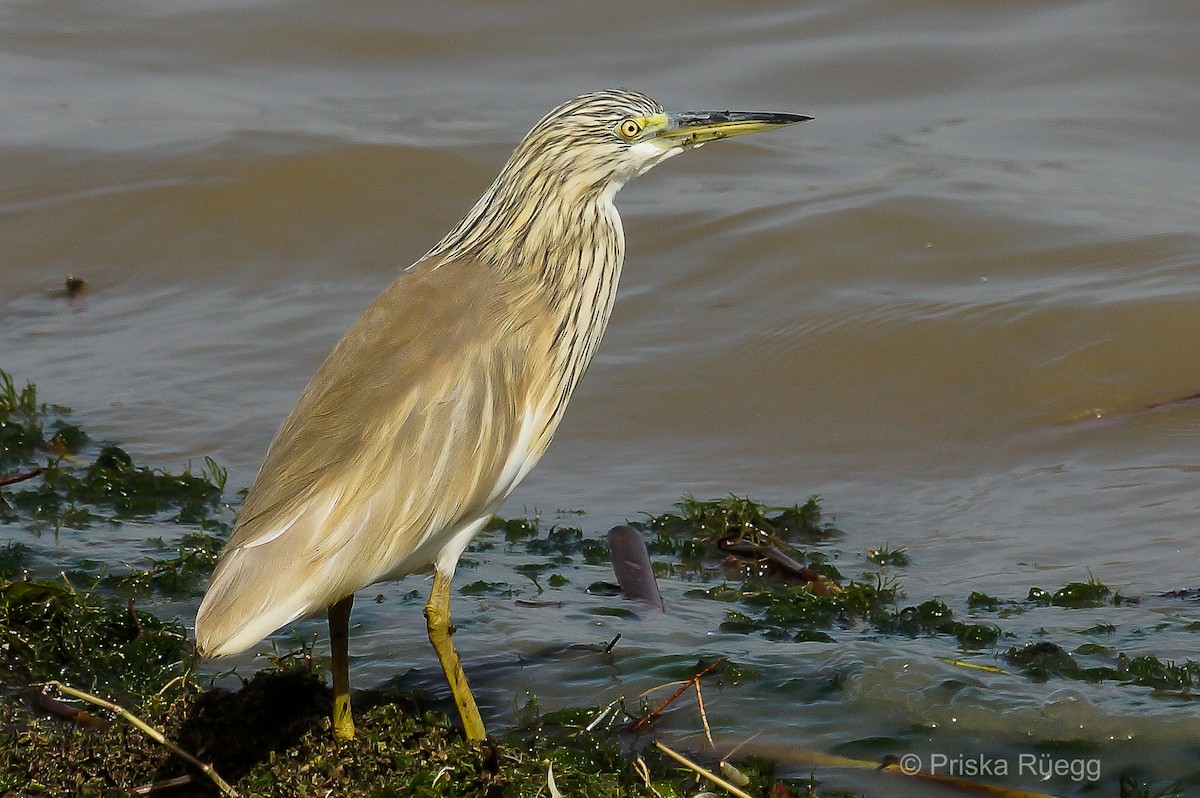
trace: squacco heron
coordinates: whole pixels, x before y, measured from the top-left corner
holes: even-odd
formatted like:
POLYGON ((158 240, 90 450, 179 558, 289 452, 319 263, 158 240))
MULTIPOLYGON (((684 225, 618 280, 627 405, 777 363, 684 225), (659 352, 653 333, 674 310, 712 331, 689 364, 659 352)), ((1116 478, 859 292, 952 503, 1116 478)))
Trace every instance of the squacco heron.
POLYGON ((279 430, 248 495, 196 617, 197 651, 209 658, 242 652, 285 624, 327 609, 332 653, 334 735, 345 740, 355 734, 349 699, 348 656, 349 621, 354 592, 375 583, 433 569, 432 589, 424 611, 429 637, 447 678, 468 739, 483 740, 486 731, 451 638, 450 586, 460 554, 544 453, 573 392, 595 354, 612 308, 623 260, 624 234, 613 196, 627 181, 670 157, 708 141, 791 125, 811 118, 792 114, 720 111, 671 113, 642 93, 606 90, 583 95, 554 109, 533 127, 479 201, 435 247, 399 275, 367 309, 327 356, 279 430))

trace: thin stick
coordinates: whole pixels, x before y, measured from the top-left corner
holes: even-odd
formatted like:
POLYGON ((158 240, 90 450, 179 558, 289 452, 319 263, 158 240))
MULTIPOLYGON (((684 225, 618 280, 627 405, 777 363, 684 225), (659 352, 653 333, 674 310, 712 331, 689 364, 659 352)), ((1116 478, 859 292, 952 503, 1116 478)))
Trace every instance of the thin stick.
POLYGON ((649 769, 643 758, 639 755, 633 764, 635 770, 643 780, 647 788, 658 798, 662 798, 662 796, 653 785, 650 776, 649 769))
POLYGON ((698 707, 706 737, 711 749, 716 750, 714 741, 712 737, 711 730, 706 713, 699 679, 694 682, 698 707))
POLYGON ((725 757, 726 761, 734 756, 745 746, 756 739, 764 733, 761 729, 754 734, 734 747, 725 757))
POLYGON ((752 798, 749 794, 715 774, 674 751, 660 742, 655 741, 654 745, 660 750, 676 761, 731 793, 739 798, 752 798))
POLYGON ((197 759, 166 738, 162 733, 119 705, 56 681, 45 682, 44 687, 52 687, 66 694, 118 714, 145 734, 166 747, 174 753, 205 773, 225 795, 237 798, 238 793, 216 773, 212 766, 197 759))
POLYGON ((47 470, 45 466, 39 466, 27 472, 7 477, 0 478, 0 486, 5 486, 13 484, 33 478, 43 473, 47 470))
POLYGON ((726 658, 722 657, 715 660, 680 686, 674 693, 662 702, 652 711, 638 720, 630 729, 635 731, 643 726, 660 713, 694 684, 697 684, 699 680, 713 670, 720 664, 724 662, 726 658))

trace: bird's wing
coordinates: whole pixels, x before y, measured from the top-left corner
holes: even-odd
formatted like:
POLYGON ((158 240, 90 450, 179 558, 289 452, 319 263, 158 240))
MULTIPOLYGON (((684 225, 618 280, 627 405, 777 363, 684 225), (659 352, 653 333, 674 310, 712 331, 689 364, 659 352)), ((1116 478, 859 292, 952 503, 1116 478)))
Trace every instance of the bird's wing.
POLYGON ((402 568, 412 571, 430 565, 442 542, 438 535, 479 517, 507 495, 548 444, 551 432, 526 406, 532 376, 526 365, 532 353, 547 346, 534 293, 507 283, 482 264, 453 261, 438 265, 420 264, 404 273, 369 307, 328 356, 275 437, 197 616, 197 641, 203 652, 215 655, 242 650, 284 624, 323 607, 402 568))

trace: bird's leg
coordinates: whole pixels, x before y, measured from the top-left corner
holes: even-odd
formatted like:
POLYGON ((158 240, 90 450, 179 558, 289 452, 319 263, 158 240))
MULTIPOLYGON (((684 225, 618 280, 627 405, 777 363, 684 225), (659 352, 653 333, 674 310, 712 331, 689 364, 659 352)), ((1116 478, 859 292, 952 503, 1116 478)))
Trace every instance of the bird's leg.
POLYGON ((450 591, 452 577, 435 568, 433 585, 429 600, 425 607, 425 613, 429 638, 436 652, 446 676, 454 699, 460 714, 467 739, 473 741, 483 741, 487 736, 480 714, 463 670, 459 656, 451 641, 452 629, 450 623, 450 591))
POLYGON ((340 740, 348 740, 354 737, 355 730, 350 701, 348 641, 349 643, 349 622, 353 601, 353 594, 331 605, 328 611, 332 665, 333 695, 332 721, 334 738, 340 740))

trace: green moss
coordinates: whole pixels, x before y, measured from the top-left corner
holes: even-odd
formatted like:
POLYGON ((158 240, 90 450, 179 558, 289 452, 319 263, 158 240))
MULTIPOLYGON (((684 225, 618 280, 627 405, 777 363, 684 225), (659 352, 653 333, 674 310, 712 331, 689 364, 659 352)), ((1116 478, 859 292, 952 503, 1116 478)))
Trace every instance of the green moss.
POLYGON ((974 609, 983 609, 991 611, 995 610, 999 604, 999 599, 984 593, 976 591, 972 591, 969 595, 967 601, 968 607, 974 609))
POLYGON ((514 591, 508 583, 504 582, 494 582, 482 580, 478 580, 462 586, 458 591, 463 595, 512 595, 514 591))

